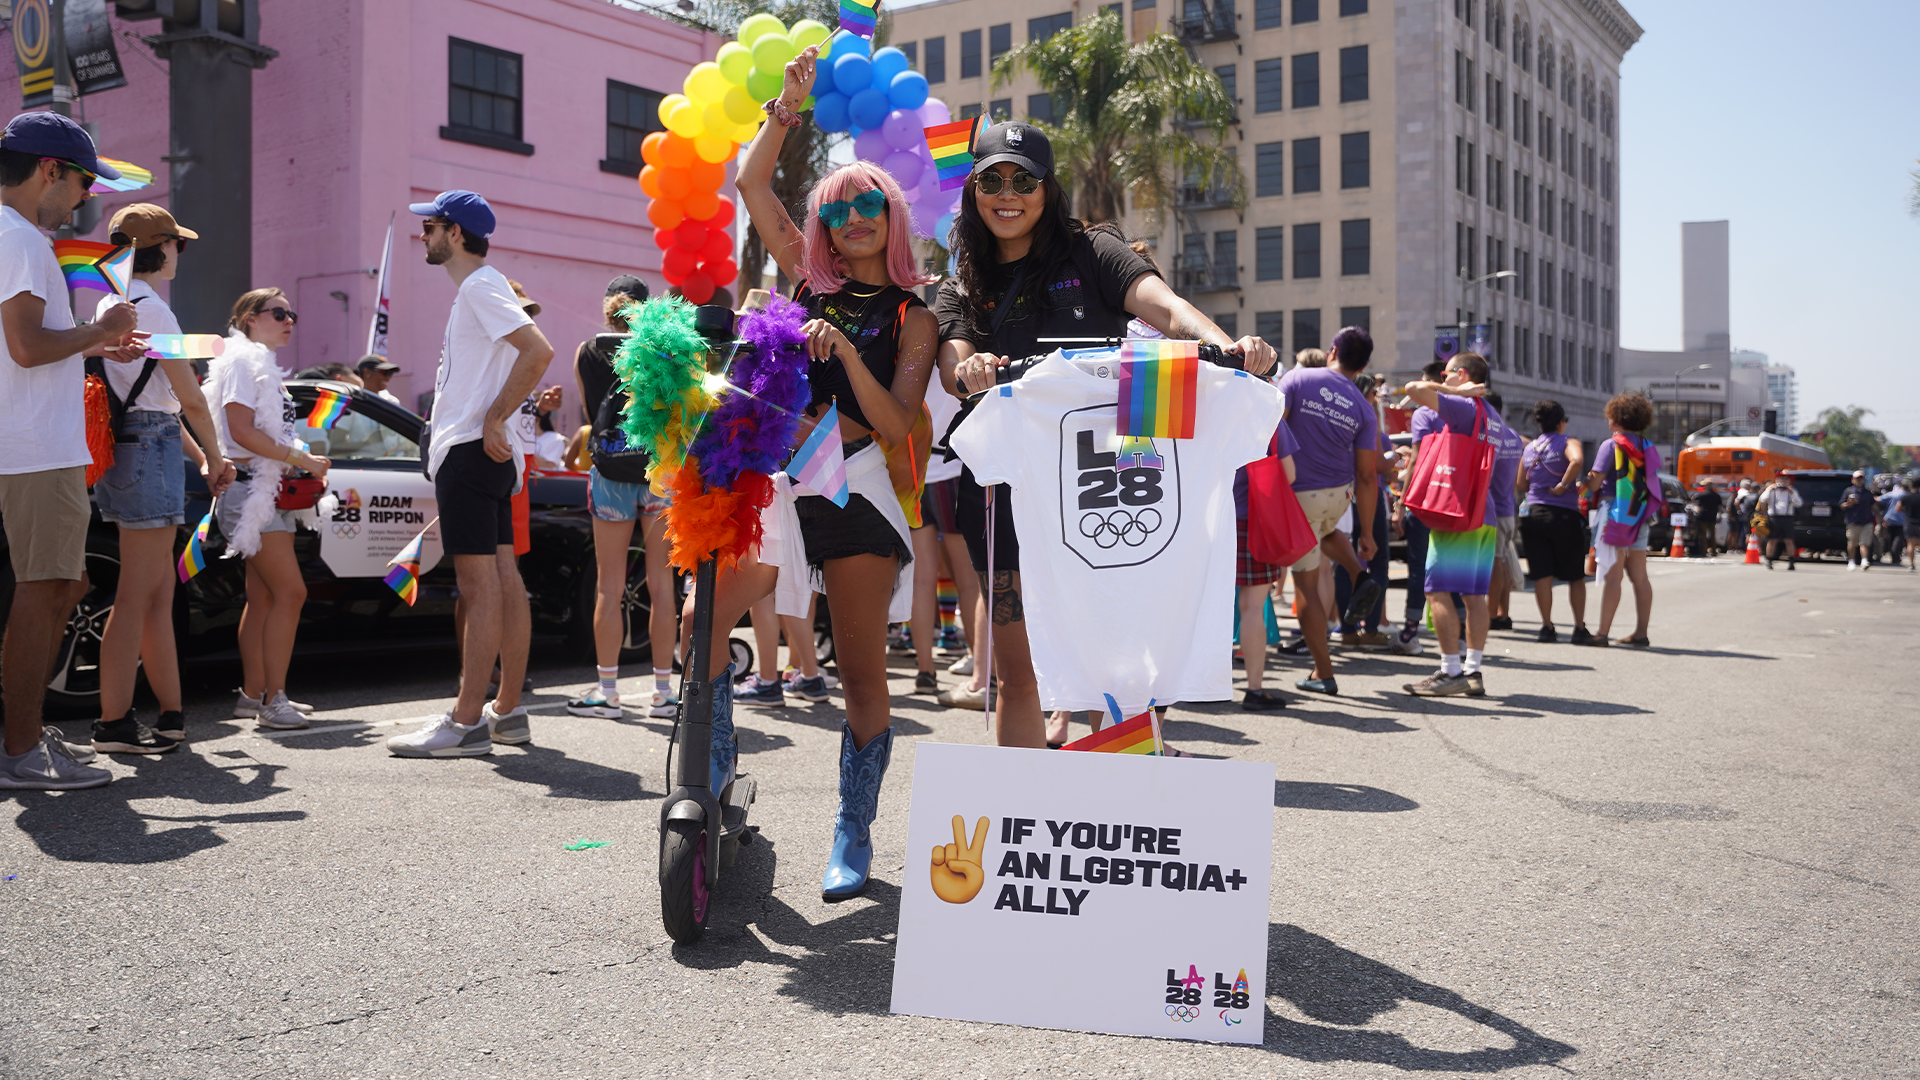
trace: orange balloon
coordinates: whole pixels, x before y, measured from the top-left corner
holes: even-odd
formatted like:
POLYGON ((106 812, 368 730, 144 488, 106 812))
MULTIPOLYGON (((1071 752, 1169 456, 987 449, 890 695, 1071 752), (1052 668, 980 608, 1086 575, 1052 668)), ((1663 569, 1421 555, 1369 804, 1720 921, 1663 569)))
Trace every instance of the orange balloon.
POLYGON ((658 198, 651 201, 647 211, 648 220, 658 229, 672 229, 678 226, 685 218, 684 208, 678 203, 664 198, 658 198))
POLYGON ((662 144, 668 139, 668 133, 657 131, 650 134, 643 140, 642 151, 643 162, 650 165, 657 165, 661 164, 660 156, 662 144))
POLYGON ((714 191, 693 191, 684 199, 684 212, 689 219, 706 222, 717 212, 719 196, 714 191))
POLYGON ((668 167, 660 171, 659 183, 663 197, 677 201, 686 199, 693 189, 688 170, 668 167))
POLYGON ((692 140, 669 132, 659 145, 660 164, 665 167, 685 168, 691 165, 697 158, 692 140))
POLYGON ((641 171, 639 177, 639 184, 645 194, 651 198, 659 198, 662 194, 660 182, 661 169, 653 165, 645 165, 641 171))
POLYGON ((724 183, 726 170, 724 164, 708 162, 701 160, 695 162, 689 169, 693 189, 699 191, 718 191, 724 183))

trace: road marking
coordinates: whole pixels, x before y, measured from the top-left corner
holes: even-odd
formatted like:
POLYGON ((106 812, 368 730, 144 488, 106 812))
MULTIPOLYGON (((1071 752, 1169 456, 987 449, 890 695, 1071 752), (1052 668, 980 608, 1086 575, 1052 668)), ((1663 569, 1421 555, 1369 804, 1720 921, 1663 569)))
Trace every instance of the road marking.
POLYGON ((1824 610, 1817 609, 1803 613, 1803 617, 1817 617, 1825 614, 1824 610))

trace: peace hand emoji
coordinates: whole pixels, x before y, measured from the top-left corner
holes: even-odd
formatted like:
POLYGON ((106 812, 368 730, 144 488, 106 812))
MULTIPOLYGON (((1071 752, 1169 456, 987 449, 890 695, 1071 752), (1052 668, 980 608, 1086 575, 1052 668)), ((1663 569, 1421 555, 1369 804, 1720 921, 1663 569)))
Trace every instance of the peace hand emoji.
POLYGON ((963 816, 955 815, 953 819, 954 843, 932 848, 931 883, 936 895, 943 901, 954 904, 963 904, 973 899, 985 884, 983 857, 988 827, 988 817, 979 817, 971 846, 967 842, 963 816))

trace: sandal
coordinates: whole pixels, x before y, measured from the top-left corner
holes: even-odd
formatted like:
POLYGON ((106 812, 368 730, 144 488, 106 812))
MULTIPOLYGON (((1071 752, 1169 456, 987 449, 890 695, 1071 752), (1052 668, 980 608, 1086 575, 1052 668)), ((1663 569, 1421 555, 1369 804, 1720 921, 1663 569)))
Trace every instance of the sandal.
POLYGON ((1586 639, 1573 641, 1574 645, 1589 647, 1610 647, 1610 642, 1608 636, 1594 635, 1586 639))
POLYGON ((1622 640, 1622 644, 1632 647, 1641 648, 1650 648, 1650 640, 1645 636, 1633 636, 1622 640))

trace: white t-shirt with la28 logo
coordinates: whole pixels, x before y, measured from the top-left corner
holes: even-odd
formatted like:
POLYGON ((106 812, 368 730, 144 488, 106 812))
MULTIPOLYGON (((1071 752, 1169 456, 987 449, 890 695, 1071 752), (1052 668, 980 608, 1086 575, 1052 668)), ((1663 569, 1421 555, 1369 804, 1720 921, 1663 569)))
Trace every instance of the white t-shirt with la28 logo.
POLYGON ((1105 710, 1106 693, 1130 716, 1149 704, 1230 699, 1236 531, 1233 489, 1235 469, 1263 456, 1282 415, 1280 396, 1273 386, 1238 371, 1201 364, 1194 436, 1191 440, 1118 436, 1118 360, 1109 350, 1080 350, 1067 354, 1056 351, 1015 384, 989 391, 953 436, 952 445, 982 484, 1008 483, 1020 540, 1022 589, 1028 634, 1044 708, 1105 710))

